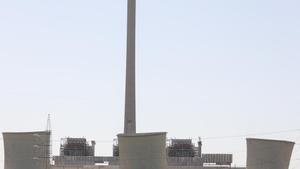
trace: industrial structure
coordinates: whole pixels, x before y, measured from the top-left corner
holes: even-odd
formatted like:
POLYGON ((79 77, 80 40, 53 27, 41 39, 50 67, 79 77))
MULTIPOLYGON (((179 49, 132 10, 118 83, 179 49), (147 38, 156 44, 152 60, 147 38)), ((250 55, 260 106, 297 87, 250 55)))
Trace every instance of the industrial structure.
MULTIPOLYGON (((194 144, 193 144, 191 139, 171 139, 169 144, 167 148, 167 153, 169 157, 195 157, 196 155, 201 156, 201 150, 199 153, 200 155, 198 155, 198 152, 194 144)), ((199 142, 201 142, 200 140, 199 142)))
POLYGON ((136 33, 135 28, 136 30, 136 0, 128 0, 127 21, 127 48, 126 53, 127 51, 126 58, 126 76, 125 97, 125 106, 124 127, 124 134, 135 134, 136 132, 136 105, 135 72, 135 53, 136 33))
POLYGON ((138 134, 133 135, 123 134, 118 135, 119 140, 120 156, 120 168, 123 169, 167 169, 167 164, 165 147, 166 141, 166 133, 144 133, 138 134))
POLYGON ((126 67, 126 77, 125 100, 125 105, 124 128, 124 133, 118 135, 120 166, 121 169, 167 169, 167 163, 165 147, 166 141, 166 133, 136 133, 136 114, 135 71, 135 56, 136 20, 136 0, 128 0, 127 29, 127 44, 126 67))
POLYGON ((95 146, 96 142, 92 140, 90 145, 85 138, 71 138, 67 137, 69 138, 62 139, 62 143, 60 147, 60 156, 94 156, 95 152, 95 146))
POLYGON ((91 140, 90 144, 85 138, 71 138, 70 137, 62 139, 62 142, 60 146, 60 156, 54 156, 53 159, 55 165, 58 166, 79 166, 86 165, 86 166, 95 164, 95 158, 93 158, 95 155, 95 148, 96 142, 91 140))
POLYGON ((4 147, 4 154, 5 158, 4 163, 4 169, 50 169, 50 147, 51 149, 50 138, 51 132, 47 131, 42 131, 40 132, 7 132, 3 133, 4 147))
MULTIPOLYGON (((163 149, 166 153, 166 157, 168 166, 198 166, 198 167, 210 165, 211 166, 217 166, 230 167, 233 161, 233 154, 212 154, 202 153, 202 142, 200 139, 197 143, 198 147, 193 143, 191 139, 171 139, 167 140, 163 149)), ((99 164, 107 164, 113 166, 118 166, 120 163, 120 147, 117 141, 113 144, 113 156, 108 157, 98 156, 74 156, 66 155, 54 156, 53 159, 56 166, 89 166, 99 164)), ((136 134, 139 136, 148 136, 152 134, 150 133, 146 134, 136 134)), ((149 147, 150 144, 146 144, 144 148, 149 147)), ((63 144, 62 143, 61 148, 62 149, 63 144)), ((77 139, 82 139, 81 137, 77 139)), ((132 136, 128 138, 132 138, 132 136)))
MULTIPOLYGON (((3 133, 5 153, 5 169, 50 169, 75 169, 83 168, 96 169, 100 168, 115 169, 212 169, 219 168, 217 169, 231 168, 233 158, 232 154, 202 154, 202 144, 201 140, 194 144, 191 139, 176 139, 166 140, 166 132, 144 133, 136 133, 135 72, 135 38, 136 16, 136 0, 128 0, 127 43, 126 76, 125 101, 124 133, 118 135, 117 141, 113 146, 113 156, 109 157, 101 157, 95 156, 95 141, 88 143, 85 138, 64 138, 60 150, 60 156, 53 156, 53 165, 50 165, 51 156, 50 154, 51 146, 50 138, 51 134, 50 129, 43 132, 13 133, 3 133)), ((247 169, 288 169, 290 158, 294 143, 282 141, 251 139, 247 139, 247 169)))
POLYGON ((295 143, 293 142, 277 140, 273 140, 259 139, 248 138, 247 141, 247 169, 288 169, 293 148, 295 143))

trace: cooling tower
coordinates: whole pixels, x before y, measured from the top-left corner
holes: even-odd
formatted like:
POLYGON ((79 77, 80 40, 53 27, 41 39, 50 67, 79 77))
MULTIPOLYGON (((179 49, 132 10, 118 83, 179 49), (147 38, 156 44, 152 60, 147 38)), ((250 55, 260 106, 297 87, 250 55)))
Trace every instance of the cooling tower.
POLYGON ((5 160, 4 169, 50 169, 50 161, 49 157, 50 151, 50 138, 51 132, 25 132, 23 133, 3 133, 4 147, 4 152, 5 160))
POLYGON ((247 169, 288 169, 289 167, 290 159, 294 145, 294 143, 293 142, 283 141, 274 140, 256 139, 248 138, 247 141, 247 169))
POLYGON ((118 135, 118 140, 120 151, 120 169, 167 169, 166 150, 166 133, 143 133, 141 134, 134 134, 130 135, 126 134, 122 134, 118 135))

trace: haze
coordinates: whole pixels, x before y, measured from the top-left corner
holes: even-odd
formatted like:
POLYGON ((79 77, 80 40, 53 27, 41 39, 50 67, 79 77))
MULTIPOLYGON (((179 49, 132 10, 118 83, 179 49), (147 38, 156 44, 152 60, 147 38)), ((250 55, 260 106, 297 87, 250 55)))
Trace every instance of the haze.
MULTIPOLYGON (((211 137, 243 135, 251 137, 251 133, 277 132, 273 134, 255 136, 265 138, 286 139, 296 142, 291 168, 299 167, 299 152, 300 132, 289 129, 299 129, 300 109, 300 56, 299 52, 300 36, 300 1, 294 0, 211 0, 138 0, 137 8, 137 131, 168 131, 168 138, 203 138, 203 152, 233 153, 235 165, 245 165, 246 149, 245 137, 230 137, 211 139, 204 139, 211 137)), ((0 1, 0 131, 21 131, 44 130, 46 126, 47 114, 51 114, 53 137, 53 153, 58 155, 59 139, 66 136, 77 137, 86 137, 97 141, 97 155, 108 155, 112 153, 112 141, 123 129, 125 74, 126 27, 126 1, 116 0, 103 1, 55 0, 48 1, 28 0, 0 1)), ((0 155, 3 160, 3 147, 1 142, 0 155)))

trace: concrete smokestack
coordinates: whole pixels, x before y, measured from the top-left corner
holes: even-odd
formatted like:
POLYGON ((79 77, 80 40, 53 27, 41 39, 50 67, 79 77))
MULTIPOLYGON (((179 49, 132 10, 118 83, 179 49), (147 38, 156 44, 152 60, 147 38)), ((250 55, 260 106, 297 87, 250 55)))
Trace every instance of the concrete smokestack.
POLYGON ((124 134, 135 134, 136 132, 136 115, 135 94, 135 41, 136 9, 136 0, 128 0, 128 4, 127 33, 127 47, 126 76, 125 107, 124 129, 124 134))

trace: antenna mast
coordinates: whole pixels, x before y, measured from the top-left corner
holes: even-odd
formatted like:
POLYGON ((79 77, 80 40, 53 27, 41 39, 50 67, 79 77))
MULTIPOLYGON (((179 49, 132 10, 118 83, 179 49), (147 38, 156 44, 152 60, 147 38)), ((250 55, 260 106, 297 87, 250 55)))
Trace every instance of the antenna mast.
POLYGON ((50 114, 48 114, 47 122, 46 131, 51 132, 52 128, 51 130, 51 121, 50 114))

